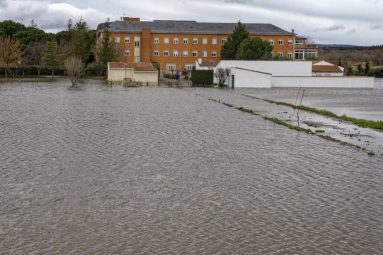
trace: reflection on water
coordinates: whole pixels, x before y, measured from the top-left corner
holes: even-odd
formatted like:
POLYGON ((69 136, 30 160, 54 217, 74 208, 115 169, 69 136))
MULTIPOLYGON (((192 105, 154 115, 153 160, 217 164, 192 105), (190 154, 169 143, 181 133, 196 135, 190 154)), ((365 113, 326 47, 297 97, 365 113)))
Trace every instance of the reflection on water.
POLYGON ((190 90, 107 87, 89 81, 82 90, 69 90, 63 83, 45 84, 0 84, 0 254, 380 254, 383 249, 383 158, 370 156, 349 147, 326 141, 317 137, 301 134, 258 118, 209 101, 190 90))

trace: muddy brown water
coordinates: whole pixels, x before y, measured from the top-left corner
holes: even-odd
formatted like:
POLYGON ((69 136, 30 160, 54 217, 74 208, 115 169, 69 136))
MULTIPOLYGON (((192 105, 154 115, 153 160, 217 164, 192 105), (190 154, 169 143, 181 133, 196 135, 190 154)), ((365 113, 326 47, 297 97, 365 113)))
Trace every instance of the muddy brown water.
POLYGON ((79 90, 69 90, 66 80, 51 84, 0 84, 0 254, 327 254, 383 254, 383 159, 313 136, 302 134, 207 100, 192 89, 136 88, 107 87, 95 81, 89 81, 79 90))

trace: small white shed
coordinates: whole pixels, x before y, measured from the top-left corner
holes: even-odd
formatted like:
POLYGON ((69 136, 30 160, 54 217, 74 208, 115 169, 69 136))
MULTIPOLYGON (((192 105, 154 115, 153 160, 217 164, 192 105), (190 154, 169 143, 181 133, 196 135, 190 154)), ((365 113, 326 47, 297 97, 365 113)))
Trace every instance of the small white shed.
POLYGON ((113 62, 108 62, 108 81, 114 83, 121 83, 121 85, 123 81, 129 81, 139 83, 146 86, 158 86, 158 70, 154 67, 152 63, 135 63, 113 62))

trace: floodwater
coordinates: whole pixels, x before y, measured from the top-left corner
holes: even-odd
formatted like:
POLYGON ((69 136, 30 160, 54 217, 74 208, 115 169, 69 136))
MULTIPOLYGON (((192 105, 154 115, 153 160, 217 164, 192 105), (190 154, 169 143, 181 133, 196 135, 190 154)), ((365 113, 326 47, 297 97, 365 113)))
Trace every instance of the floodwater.
MULTIPOLYGON (((383 78, 375 78, 375 89, 344 89, 322 88, 306 88, 302 103, 302 105, 305 105, 321 109, 325 109, 333 112, 339 115, 345 115, 357 118, 380 121, 383 121, 383 78)), ((293 88, 273 88, 271 89, 254 89, 242 90, 246 93, 255 94, 259 97, 266 99, 270 99, 295 104, 299 89, 293 88)))
POLYGON ((383 254, 383 158, 370 156, 354 148, 290 130, 249 114, 209 101, 203 94, 205 90, 214 95, 218 90, 107 87, 95 81, 89 81, 79 90, 68 89, 70 82, 62 81, 52 84, 0 84, 0 254, 327 254, 383 254))

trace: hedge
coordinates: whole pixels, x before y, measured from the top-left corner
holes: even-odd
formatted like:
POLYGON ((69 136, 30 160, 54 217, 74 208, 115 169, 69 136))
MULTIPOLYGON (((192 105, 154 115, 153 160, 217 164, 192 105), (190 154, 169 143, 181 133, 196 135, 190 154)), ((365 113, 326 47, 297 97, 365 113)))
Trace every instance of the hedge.
POLYGON ((191 77, 192 85, 195 86, 208 86, 212 84, 213 84, 214 72, 213 70, 192 70, 191 73, 191 77))

